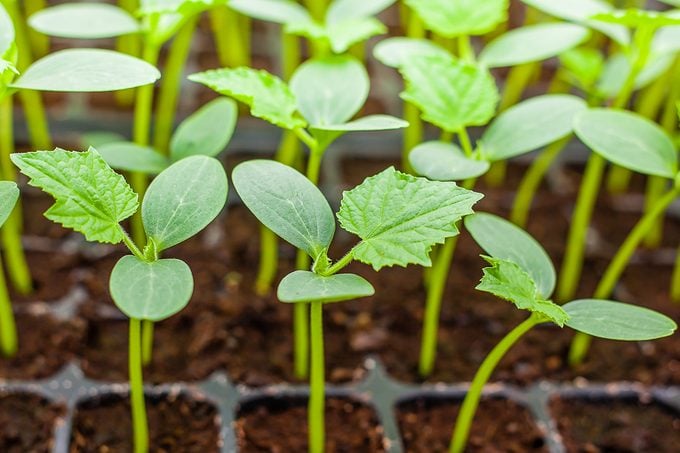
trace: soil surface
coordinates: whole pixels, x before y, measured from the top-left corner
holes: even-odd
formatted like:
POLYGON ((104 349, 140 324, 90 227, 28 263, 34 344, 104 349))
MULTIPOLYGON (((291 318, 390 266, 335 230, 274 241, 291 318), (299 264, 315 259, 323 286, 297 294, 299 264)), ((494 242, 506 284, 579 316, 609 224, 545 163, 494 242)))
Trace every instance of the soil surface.
MULTIPOLYGON (((209 403, 182 396, 169 395, 162 398, 147 398, 146 403, 149 431, 149 452, 176 452, 199 453, 218 452, 219 427, 217 409, 209 403)), ((129 452, 133 450, 131 443, 132 435, 129 400, 116 396, 106 396, 101 399, 92 400, 80 405, 77 409, 74 418, 69 452, 129 452)))
MULTIPOLYGON (((512 452, 516 453, 531 452, 547 452, 543 435, 536 425, 527 409, 507 399, 486 399, 481 402, 475 417, 471 430, 466 451, 491 453, 512 452)), ((401 404, 398 408, 397 417, 406 453, 426 453, 447 452, 450 443, 454 425, 460 406, 459 402, 440 400, 416 400, 401 404)))
POLYGON ((57 419, 65 414, 65 408, 51 403, 45 399, 36 395, 18 393, 0 395, 0 450, 5 453, 46 453, 51 452, 53 445, 53 433, 57 419))
MULTIPOLYGON (((273 452, 302 452, 308 450, 307 409, 305 400, 283 398, 262 400, 250 403, 239 411, 235 427, 240 453, 273 452)), ((378 425, 377 416, 369 407, 347 400, 330 398, 326 402, 325 421, 327 429, 326 434, 326 451, 330 453, 371 453, 384 451, 382 428, 378 425)))

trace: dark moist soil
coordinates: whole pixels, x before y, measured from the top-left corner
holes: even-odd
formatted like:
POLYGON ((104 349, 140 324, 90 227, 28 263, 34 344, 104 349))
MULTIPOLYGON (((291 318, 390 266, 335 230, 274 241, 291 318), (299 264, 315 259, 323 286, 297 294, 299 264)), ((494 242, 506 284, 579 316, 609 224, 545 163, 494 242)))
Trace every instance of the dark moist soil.
POLYGON ((53 445, 53 432, 58 419, 65 414, 65 407, 53 404, 40 396, 22 393, 16 394, 5 394, 0 396, 0 451, 7 453, 47 453, 52 451, 53 445))
MULTIPOLYGON (((486 399, 481 401, 473 422, 466 451, 491 453, 512 452, 518 453, 529 452, 548 452, 543 436, 527 409, 507 399, 486 399)), ((401 404, 397 410, 397 417, 406 453, 426 453, 447 452, 450 443, 454 425, 460 406, 460 402, 438 400, 426 400, 421 399, 401 404)))
MULTIPOLYGON (((177 452, 198 453, 219 452, 219 431, 217 410, 212 404, 182 396, 167 395, 161 398, 146 398, 149 433, 149 452, 177 452)), ((78 407, 74 416, 69 452, 132 452, 132 432, 129 399, 110 395, 83 403, 78 407)))
MULTIPOLYGON (((243 453, 270 452, 302 452, 308 450, 307 409, 305 400, 283 398, 262 400, 250 403, 239 411, 235 426, 239 450, 243 453)), ((325 422, 326 428, 326 451, 330 453, 369 453, 385 451, 382 427, 378 424, 377 417, 373 410, 367 406, 347 400, 331 398, 326 401, 325 422)))
POLYGON ((680 444, 680 416, 665 407, 655 404, 647 404, 634 400, 598 400, 556 399, 551 402, 551 408, 568 453, 597 453, 601 452, 622 453, 676 453, 680 444))

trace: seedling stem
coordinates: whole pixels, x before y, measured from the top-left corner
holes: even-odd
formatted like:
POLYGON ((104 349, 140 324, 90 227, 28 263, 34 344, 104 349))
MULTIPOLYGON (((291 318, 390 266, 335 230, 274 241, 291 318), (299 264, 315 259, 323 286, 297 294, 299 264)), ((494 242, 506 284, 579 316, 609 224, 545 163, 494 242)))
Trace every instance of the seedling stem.
POLYGON ((18 347, 18 342, 15 321, 10 298, 8 292, 1 260, 0 261, 0 347, 4 357, 12 357, 16 354, 18 347))
POLYGON ((324 415, 325 410, 324 369, 323 318, 323 302, 313 302, 310 304, 296 304, 305 308, 309 305, 310 313, 311 362, 310 385, 310 397, 308 414, 309 436, 309 449, 310 453, 323 453, 325 441, 325 426, 324 415))
POLYGON ((130 396, 132 413, 134 453, 146 453, 148 450, 148 431, 142 373, 141 341, 141 321, 138 319, 130 318, 129 325, 129 364, 130 396))

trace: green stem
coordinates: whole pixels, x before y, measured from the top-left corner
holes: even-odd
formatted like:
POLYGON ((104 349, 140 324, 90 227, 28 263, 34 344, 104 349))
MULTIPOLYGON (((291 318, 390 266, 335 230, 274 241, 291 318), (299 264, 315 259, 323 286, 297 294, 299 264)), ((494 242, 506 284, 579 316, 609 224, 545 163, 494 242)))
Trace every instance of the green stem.
POLYGON ((319 274, 326 276, 330 276, 335 274, 348 265, 354 258, 354 251, 358 245, 354 247, 339 260, 333 264, 324 272, 319 274))
MULTIPOLYGON (((657 176, 649 176, 647 180, 644 211, 646 213, 653 209, 660 197, 666 192, 666 188, 668 184, 668 180, 665 178, 657 176)), ((649 248, 658 248, 661 244, 663 237, 663 222, 664 216, 661 215, 655 219, 643 241, 644 245, 649 248)))
MULTIPOLYGON (((45 56, 49 51, 49 37, 39 32, 29 29, 29 39, 34 56, 40 57, 45 56)), ((46 0, 24 0, 24 10, 27 18, 36 13, 46 8, 46 0)))
POLYGON ((134 453, 146 453, 148 450, 148 428, 146 415, 144 389, 143 387, 141 341, 141 320, 132 318, 129 321, 129 369, 130 395, 132 418, 134 453))
POLYGON ((313 19, 319 22, 323 22, 325 17, 326 11, 328 4, 328 0, 302 0, 313 19))
POLYGON ((15 320, 5 278, 1 259, 0 261, 0 348, 3 356, 8 358, 14 356, 18 349, 18 341, 15 320))
POLYGON ((614 164, 613 163, 607 175, 607 180, 606 184, 607 192, 611 194, 621 194, 627 192, 632 176, 632 172, 627 168, 614 164))
POLYGON ((680 303, 680 246, 679 246, 676 253, 676 257, 673 271, 671 279, 671 287, 670 292, 671 300, 676 303, 680 303))
POLYGON ((247 25, 247 22, 241 21, 240 14, 224 6, 220 6, 210 10, 210 16, 212 28, 217 48, 218 56, 221 65, 225 67, 237 67, 250 65, 250 47, 248 39, 249 33, 244 33, 243 24, 247 25))
MULTIPOLYGON (((310 393, 308 411, 309 443, 309 453, 323 453, 325 442, 325 403, 324 350, 323 327, 323 302, 311 302, 310 307, 311 368, 310 377, 310 393)), ((307 304, 299 304, 305 306, 307 304)))
POLYGON ((150 364, 152 359, 153 351, 154 327, 154 321, 144 320, 143 319, 141 329, 142 327, 142 363, 145 367, 150 364))
MULTIPOLYGON (((120 37, 116 39, 116 50, 123 53, 136 57, 139 56, 141 47, 141 39, 139 34, 128 34, 120 37)), ((115 92, 116 102, 121 106, 130 106, 134 103, 135 93, 135 89, 127 89, 125 90, 120 90, 115 92)), ((118 0, 118 6, 131 14, 135 13, 139 6, 137 0, 118 0)))
POLYGON ((186 23, 182 26, 173 40, 164 69, 163 79, 160 86, 158 102, 156 108, 156 119, 154 127, 153 149, 169 156, 169 144, 174 122, 183 72, 190 49, 198 17, 194 16, 188 19, 186 23))
POLYGON ((462 453, 466 446, 473 419, 481 397, 484 385, 487 383, 495 368, 512 346, 526 333, 541 321, 537 315, 532 314, 529 318, 524 321, 507 334, 492 350, 486 357, 477 371, 467 392, 457 417, 450 445, 450 453, 462 453))
MULTIPOLYGON (((418 108, 412 104, 403 101, 403 117, 410 125, 403 130, 402 159, 402 169, 408 173, 413 173, 413 169, 409 161, 409 155, 411 150, 420 143, 422 142, 424 133, 424 127, 418 108)), ((424 24, 415 12, 404 6, 402 10, 402 15, 406 17, 407 25, 406 36, 410 38, 425 38, 425 33, 424 24)))
POLYGON ((309 323, 308 308, 306 304, 295 304, 294 311, 294 342, 295 346, 294 355, 294 370, 296 378, 303 379, 307 377, 309 373, 309 323))
POLYGON ((460 35, 457 40, 457 45, 458 55, 461 60, 469 62, 475 62, 475 54, 471 44, 470 37, 467 35, 460 35))
POLYGON ((260 252, 258 272, 255 283, 255 293, 261 296, 268 294, 270 290, 278 269, 278 243, 277 236, 271 230, 260 224, 260 252))

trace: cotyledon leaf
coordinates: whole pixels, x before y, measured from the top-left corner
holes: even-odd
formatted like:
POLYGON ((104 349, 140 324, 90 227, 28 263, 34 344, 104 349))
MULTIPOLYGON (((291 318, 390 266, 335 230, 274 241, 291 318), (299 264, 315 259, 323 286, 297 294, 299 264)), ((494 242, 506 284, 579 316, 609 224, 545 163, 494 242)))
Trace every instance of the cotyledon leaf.
POLYGON ((0 226, 2 226, 14 209, 20 193, 17 184, 12 181, 0 181, 0 226))
POLYGON ((354 274, 336 274, 329 276, 322 276, 309 271, 298 270, 291 273, 282 279, 278 287, 277 296, 281 302, 294 303, 300 303, 319 302, 328 303, 344 301, 373 295, 375 291, 371 284, 363 278, 354 274))

